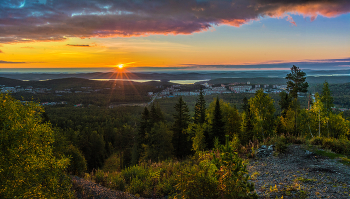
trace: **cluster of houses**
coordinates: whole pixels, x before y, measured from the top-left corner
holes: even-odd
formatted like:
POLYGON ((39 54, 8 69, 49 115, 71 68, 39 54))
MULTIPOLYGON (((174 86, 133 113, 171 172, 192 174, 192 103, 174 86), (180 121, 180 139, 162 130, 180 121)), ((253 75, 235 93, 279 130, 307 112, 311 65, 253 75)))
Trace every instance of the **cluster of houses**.
POLYGON ((29 87, 24 88, 20 86, 11 87, 7 87, 4 85, 0 85, 0 92, 3 93, 15 93, 20 92, 37 93, 46 93, 51 92, 51 88, 34 88, 31 86, 27 86, 29 87))
MULTIPOLYGON (((224 85, 226 84, 221 84, 221 86, 217 86, 215 87, 211 84, 206 83, 202 84, 203 88, 203 94, 206 95, 218 94, 237 93, 255 93, 262 88, 265 93, 279 93, 287 89, 287 85, 267 85, 269 84, 262 85, 258 84, 252 85, 248 82, 246 83, 235 83, 224 85)), ((157 98, 163 98, 179 96, 195 96, 200 94, 200 90, 190 91, 181 91, 181 85, 172 85, 172 86, 165 89, 158 93, 149 92, 148 95, 151 96, 157 95, 157 98)))

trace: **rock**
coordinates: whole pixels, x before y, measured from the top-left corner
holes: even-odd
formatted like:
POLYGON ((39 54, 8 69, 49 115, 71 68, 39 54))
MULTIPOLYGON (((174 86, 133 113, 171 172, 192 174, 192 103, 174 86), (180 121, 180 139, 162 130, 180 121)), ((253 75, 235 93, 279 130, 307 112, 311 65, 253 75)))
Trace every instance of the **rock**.
POLYGON ((306 150, 305 153, 307 155, 314 155, 314 153, 310 151, 306 150))
POLYGON ((257 157, 262 158, 270 156, 273 153, 274 149, 274 145, 270 145, 268 148, 266 145, 262 145, 257 151, 257 157))

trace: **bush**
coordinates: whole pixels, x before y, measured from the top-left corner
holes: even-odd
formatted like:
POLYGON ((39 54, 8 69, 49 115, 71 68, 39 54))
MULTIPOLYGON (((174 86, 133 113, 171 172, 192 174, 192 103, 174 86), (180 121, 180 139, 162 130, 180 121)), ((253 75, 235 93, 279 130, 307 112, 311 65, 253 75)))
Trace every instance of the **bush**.
POLYGON ((120 155, 119 155, 115 153, 113 154, 107 159, 106 159, 102 170, 106 172, 110 172, 121 171, 122 167, 121 169, 121 159, 120 155))
POLYGON ((122 176, 123 176, 127 184, 128 184, 133 180, 131 179, 137 178, 141 180, 145 180, 148 176, 149 175, 147 169, 144 168, 140 166, 136 165, 123 170, 122 172, 122 176))
POLYGON ((285 136, 284 135, 280 135, 282 136, 275 138, 275 145, 276 151, 280 153, 284 153, 286 151, 287 147, 287 140, 285 136))
POLYGON ((134 178, 133 177, 129 185, 127 186, 126 191, 132 194, 137 195, 142 195, 146 197, 148 197, 152 196, 152 192, 151 179, 141 179, 137 177, 134 178))
POLYGON ((251 192, 254 191, 254 185, 248 181, 249 178, 246 166, 234 151, 233 147, 228 143, 228 137, 226 137, 226 146, 220 146, 215 151, 210 154, 212 158, 205 158, 197 165, 189 166, 182 171, 178 176, 178 184, 175 186, 180 193, 175 197, 182 198, 258 198, 257 194, 251 192))
POLYGON ((116 190, 125 191, 126 187, 126 185, 125 181, 121 173, 114 172, 116 173, 112 174, 111 174, 108 180, 108 181, 110 185, 109 187, 116 190))
POLYGON ((310 141, 311 144, 314 145, 322 145, 323 139, 322 137, 313 137, 310 141))
POLYGON ((70 158, 70 164, 67 169, 68 172, 74 175, 81 176, 83 176, 87 168, 87 164, 85 159, 81 152, 75 146, 71 145, 70 145, 66 151, 65 154, 66 155, 70 158))
POLYGON ((345 154, 349 154, 350 152, 350 141, 345 139, 326 138, 322 137, 315 137, 311 139, 310 143, 314 145, 320 145, 322 148, 331 150, 332 151, 336 153, 345 154))

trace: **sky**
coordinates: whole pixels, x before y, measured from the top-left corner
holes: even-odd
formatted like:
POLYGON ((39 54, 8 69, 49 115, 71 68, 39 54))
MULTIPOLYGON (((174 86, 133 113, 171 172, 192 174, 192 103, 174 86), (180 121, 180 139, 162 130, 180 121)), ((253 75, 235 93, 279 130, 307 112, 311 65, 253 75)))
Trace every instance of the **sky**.
POLYGON ((0 0, 0 68, 105 68, 123 66, 128 68, 143 67, 173 68, 188 70, 283 70, 291 67, 292 62, 311 69, 325 68, 334 69, 350 69, 350 0, 345 0, 0 0))

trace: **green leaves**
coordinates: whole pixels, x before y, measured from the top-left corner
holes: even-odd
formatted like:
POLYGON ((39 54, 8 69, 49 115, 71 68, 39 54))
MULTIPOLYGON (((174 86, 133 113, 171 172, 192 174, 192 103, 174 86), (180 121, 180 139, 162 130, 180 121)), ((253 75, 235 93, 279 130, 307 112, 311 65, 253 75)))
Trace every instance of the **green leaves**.
POLYGON ((308 86, 309 86, 307 82, 305 82, 306 78, 306 73, 300 70, 298 66, 297 68, 294 64, 293 67, 291 69, 291 73, 287 74, 286 79, 288 80, 287 83, 287 88, 293 98, 298 98, 298 92, 301 92, 306 93, 307 91, 308 86))
POLYGON ((69 163, 69 158, 57 158, 53 156, 53 149, 52 145, 54 142, 54 133, 49 123, 41 123, 41 117, 40 115, 43 111, 37 103, 29 102, 24 104, 8 95, 0 94, 0 109, 1 113, 0 118, 1 123, 0 134, 0 168, 2 169, 0 173, 0 194, 2 198, 12 198, 16 197, 31 198, 49 198, 55 195, 59 198, 71 198, 69 179, 63 172, 67 167, 69 163))

